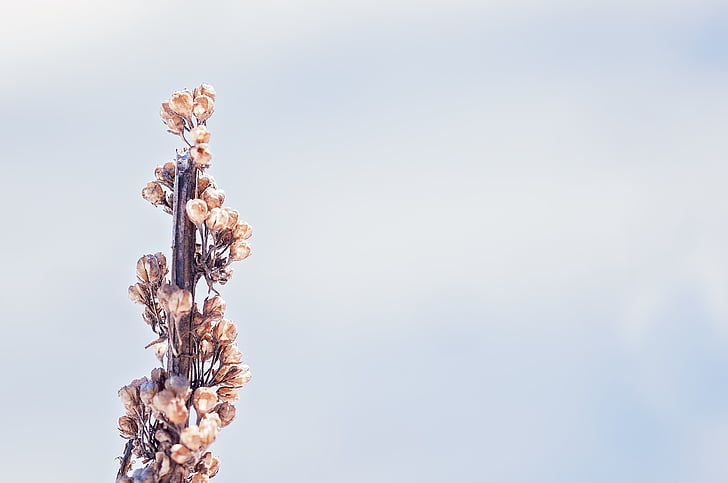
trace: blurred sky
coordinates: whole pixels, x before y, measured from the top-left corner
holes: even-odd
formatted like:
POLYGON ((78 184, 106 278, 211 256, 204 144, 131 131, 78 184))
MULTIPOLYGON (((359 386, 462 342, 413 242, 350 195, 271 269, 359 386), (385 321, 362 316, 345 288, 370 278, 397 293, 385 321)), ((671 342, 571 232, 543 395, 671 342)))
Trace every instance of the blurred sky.
POLYGON ((214 175, 234 206, 254 227, 253 252, 223 291, 254 378, 242 392, 237 419, 212 446, 223 462, 216 483, 662 482, 715 482, 728 480, 728 216, 726 132, 728 128, 728 5, 720 1, 390 1, 140 2, 2 0, 0 24, 0 128, 5 144, 2 299, 4 311, 1 461, 4 481, 112 482, 124 442, 117 436, 118 388, 155 367, 156 358, 142 347, 153 338, 126 294, 139 255, 170 249, 170 218, 141 200, 140 189, 181 143, 163 130, 158 105, 175 90, 209 81, 218 91, 217 111, 211 120, 214 175))

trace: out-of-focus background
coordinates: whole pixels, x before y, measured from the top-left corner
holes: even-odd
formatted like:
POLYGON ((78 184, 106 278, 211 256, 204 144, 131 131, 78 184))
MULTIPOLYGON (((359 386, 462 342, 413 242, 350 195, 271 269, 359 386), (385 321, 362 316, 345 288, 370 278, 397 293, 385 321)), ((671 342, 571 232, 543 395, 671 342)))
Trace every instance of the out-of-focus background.
POLYGON ((170 249, 170 218, 141 199, 140 189, 180 145, 158 119, 159 104, 175 90, 209 81, 219 93, 212 121, 213 173, 235 208, 254 226, 253 252, 223 291, 254 379, 241 393, 238 417, 212 447, 223 461, 217 483, 662 482, 715 482, 728 480, 728 147, 728 7, 723 1, 409 1, 72 1, 2 1, 0 36, 0 129, 3 139, 2 315, 0 460, 4 482, 112 482, 124 442, 117 436, 118 388, 155 368, 156 358, 142 347, 153 338, 126 294, 139 255, 170 249))

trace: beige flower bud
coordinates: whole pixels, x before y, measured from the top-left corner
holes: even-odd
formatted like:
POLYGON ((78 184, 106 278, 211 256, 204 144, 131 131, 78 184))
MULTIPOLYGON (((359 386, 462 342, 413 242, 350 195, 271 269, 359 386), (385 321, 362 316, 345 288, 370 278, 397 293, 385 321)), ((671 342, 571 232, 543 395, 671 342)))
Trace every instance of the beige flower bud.
POLYGON ((211 134, 205 125, 200 125, 191 130, 191 137, 194 144, 198 144, 209 143, 210 138, 211 134))
POLYGON ((232 377, 230 373, 226 378, 225 383, 232 387, 241 388, 247 384, 252 378, 252 374, 248 371, 243 371, 233 376, 232 377))
POLYGON ((214 111, 214 103, 213 99, 205 95, 200 95, 195 98, 193 108, 193 112, 199 123, 203 123, 209 118, 210 118, 214 111))
POLYGON ((199 168, 206 168, 210 166, 210 162, 212 155, 211 151, 208 143, 201 143, 203 144, 198 144, 190 148, 190 155, 195 165, 199 168))
POLYGON ((226 196, 224 191, 220 189, 217 189, 211 186, 204 190, 200 196, 207 204, 209 210, 216 208, 220 208, 224 202, 226 196))
POLYGON ((190 291, 181 289, 175 285, 171 284, 163 284, 158 291, 158 298, 168 316, 179 317, 186 314, 191 310, 193 303, 192 295, 190 291))
POLYGON ((199 450, 202 445, 200 434, 200 428, 196 425, 191 425, 190 427, 184 428, 180 434, 180 442, 190 449, 194 451, 199 450))
POLYGON ((221 362, 224 364, 239 364, 242 360, 243 356, 242 352, 238 348, 238 347, 232 344, 224 346, 221 356, 221 362))
POLYGON ((199 425, 199 433, 202 444, 208 445, 214 442, 220 430, 221 424, 220 416, 213 412, 204 415, 199 425))
POLYGON ((220 400, 231 403, 239 400, 238 391, 237 389, 228 387, 220 387, 217 391, 218 396, 220 400))
POLYGON ((206 319, 195 327, 195 334, 199 337, 203 337, 211 333, 212 325, 213 320, 209 319, 206 319))
POLYGON ((199 86, 194 89, 194 95, 195 99, 202 95, 210 97, 212 100, 216 100, 216 92, 213 86, 209 84, 205 83, 201 83, 199 86))
POLYGON ((215 412, 219 415, 221 422, 221 427, 228 426, 234 419, 236 415, 236 408, 231 404, 227 402, 223 402, 223 403, 216 407, 215 412))
POLYGON ((188 448, 182 444, 176 444, 171 447, 171 458, 177 463, 181 465, 185 464, 192 460, 193 456, 192 452, 188 448))
POLYGON ((201 473, 197 473, 192 476, 192 478, 191 483, 207 483, 210 481, 208 475, 201 473))
POLYGON ((156 182, 149 182, 142 190, 142 198, 156 206, 165 203, 165 193, 161 185, 156 182))
POLYGON ((220 232, 226 229, 229 224, 229 216, 227 212, 220 208, 212 208, 206 220, 206 224, 209 230, 210 230, 214 233, 220 232))
POLYGON ((128 291, 128 295, 130 300, 135 303, 144 305, 146 302, 144 291, 140 285, 141 284, 136 284, 129 287, 128 291))
POLYGON ((138 431, 138 425, 135 419, 128 416, 121 416, 118 420, 118 428, 124 438, 128 439, 132 439, 136 438, 138 431))
POLYGON ((170 402, 165 409, 164 413, 169 421, 180 426, 188 422, 189 412, 185 405, 185 403, 182 399, 174 398, 170 402))
POLYGON ((239 216, 239 212, 236 210, 232 208, 228 207, 224 207, 223 210, 226 211, 230 218, 228 222, 227 228, 234 230, 238 221, 239 216))
POLYGON ((196 389, 193 396, 193 403, 197 413, 202 415, 211 411, 218 402, 218 398, 214 389, 206 387, 201 387, 196 389))
POLYGON ((214 344, 212 340, 212 336, 206 333, 200 341, 199 346, 199 356, 202 361, 206 361, 210 359, 214 356, 215 350, 214 344))
POLYGON ((138 388, 131 385, 128 385, 123 387, 119 390, 118 394, 126 411, 130 414, 134 414, 135 410, 141 401, 140 400, 138 392, 138 388))
POLYGON ((230 247, 230 259, 234 261, 240 261, 246 259, 250 255, 251 251, 251 247, 246 241, 242 240, 236 240, 230 247))
POLYGON ((166 272, 166 260, 164 260, 165 266, 160 266, 160 258, 156 255, 145 255, 138 260, 136 270, 137 277, 140 282, 160 283, 166 272))
POLYGON ((216 321, 221 319, 224 315, 226 308, 226 304, 223 298, 219 296, 215 296, 209 298, 204 301, 203 308, 203 315, 206 320, 216 321))
POLYGON ((252 226, 245 222, 238 222, 234 230, 234 238, 242 240, 248 240, 252 235, 252 226))
POLYGON ((165 453, 160 451, 155 454, 155 463, 158 470, 158 476, 162 477, 168 474, 171 470, 171 465, 169 457, 165 453))
POLYGON ((235 324, 231 321, 227 319, 221 319, 218 323, 214 328, 214 332, 213 333, 215 338, 222 343, 229 343, 235 340, 237 336, 237 328, 235 324))
POLYGON ((188 217, 192 223, 199 227, 203 224, 208 214, 208 209, 207 205, 203 200, 199 199, 189 199, 186 204, 186 212, 188 217))
POLYGON ((209 186, 217 190, 217 186, 213 176, 205 173, 199 176, 197 182, 197 189, 199 193, 204 192, 209 186))
MULTIPOLYGON (((170 98, 168 105, 172 112, 186 119, 190 118, 192 114, 194 101, 193 98, 192 93, 187 90, 174 92, 170 98)), ((164 110, 164 103, 163 108, 164 110)))

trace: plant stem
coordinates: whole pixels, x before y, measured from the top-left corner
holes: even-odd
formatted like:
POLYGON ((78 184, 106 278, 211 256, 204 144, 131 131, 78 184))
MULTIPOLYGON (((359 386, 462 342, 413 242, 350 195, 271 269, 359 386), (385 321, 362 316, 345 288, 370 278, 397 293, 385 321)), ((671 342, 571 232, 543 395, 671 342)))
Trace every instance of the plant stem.
MULTIPOLYGON (((194 284, 195 279, 194 262, 196 239, 196 228, 186 215, 186 207, 187 201, 195 197, 196 183, 196 169, 191 160, 188 152, 177 156, 176 163, 173 217, 172 274, 172 282, 180 288, 191 292, 194 300, 194 284)), ((171 374, 183 376, 189 381, 191 377, 190 370, 193 356, 192 343, 192 312, 170 323, 170 349, 168 353, 167 369, 171 374), (172 345, 178 345, 176 351, 172 350, 172 345)))

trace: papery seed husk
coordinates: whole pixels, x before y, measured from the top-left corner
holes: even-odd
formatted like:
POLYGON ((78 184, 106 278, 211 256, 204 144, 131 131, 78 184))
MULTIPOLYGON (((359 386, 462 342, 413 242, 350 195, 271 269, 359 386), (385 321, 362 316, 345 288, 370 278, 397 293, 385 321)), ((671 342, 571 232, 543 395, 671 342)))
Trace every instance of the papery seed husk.
POLYGON ((140 401, 138 393, 138 389, 130 385, 128 385, 123 387, 119 390, 118 394, 127 413, 132 414, 136 408, 140 401))
POLYGON ((221 356, 221 362, 224 364, 237 364, 241 362, 243 357, 243 354, 236 345, 232 344, 224 346, 221 356))
POLYGON ((213 99, 205 95, 201 95, 196 97, 194 102, 193 109, 193 114, 197 119, 199 123, 203 123, 210 118, 214 111, 215 106, 213 99))
POLYGON ((209 84, 205 83, 201 83, 199 86, 194 89, 194 98, 204 95, 209 97, 213 100, 217 99, 216 98, 216 92, 213 86, 209 84))
POLYGON ((168 420, 173 423, 179 425, 183 425, 188 421, 189 413, 188 409, 186 407, 184 400, 178 398, 174 398, 166 407, 164 412, 168 420))
POLYGON ((170 161, 165 163, 161 166, 157 166, 155 170, 155 178, 160 182, 164 184, 172 189, 174 185, 176 166, 175 162, 170 161))
POLYGON ((202 199, 207 203, 209 211, 215 208, 220 208, 225 201, 226 195, 224 190, 213 188, 215 187, 210 186, 205 189, 202 193, 200 197, 202 199))
POLYGON ((145 293, 140 284, 131 285, 128 289, 128 295, 130 300, 135 303, 145 305, 146 301, 145 293))
POLYGON ((217 185, 215 180, 213 176, 207 173, 199 175, 197 182, 197 193, 203 193, 208 187, 212 187, 213 189, 217 189, 217 185))
POLYGON ((156 368, 152 370, 151 375, 151 379, 156 383, 161 385, 163 384, 166 377, 166 373, 165 369, 161 368, 156 368))
POLYGON ((165 193, 162 187, 159 183, 155 182, 150 182, 146 184, 141 193, 143 198, 144 199, 149 202, 156 206, 165 202, 165 193))
POLYGON ((237 335, 237 328, 235 324, 231 321, 227 319, 223 319, 216 325, 213 332, 216 339, 223 343, 228 343, 234 341, 237 335))
POLYGON ((238 390, 234 388, 226 387, 220 387, 217 391, 218 396, 222 401, 229 402, 235 402, 239 400, 238 390))
POLYGON ((234 236, 236 239, 245 240, 249 239, 252 235, 252 226, 245 222, 238 222, 234 230, 234 236))
POLYGON ((169 131, 173 134, 179 135, 184 131, 185 127, 185 121, 181 116, 175 115, 165 120, 165 124, 166 124, 169 131))
POLYGON ((218 402, 218 398, 215 390, 208 387, 200 387, 195 390, 193 397, 193 404, 198 414, 206 414, 212 410, 218 402))
POLYGON ((178 375, 171 375, 165 382, 165 388, 170 391, 176 396, 183 398, 186 398, 189 394, 191 390, 189 386, 189 382, 187 381, 186 377, 178 375))
POLYGON ((133 418, 129 416, 121 416, 118 420, 118 429, 126 439, 131 439, 135 438, 138 432, 138 426, 137 421, 133 418))
POLYGON ((218 457, 213 456, 211 461, 208 467, 207 473, 211 479, 213 477, 218 473, 220 466, 220 461, 218 457))
POLYGON ((236 415, 236 409, 233 405, 228 402, 223 402, 215 408, 215 412, 219 415, 221 422, 221 427, 224 427, 230 424, 234 419, 236 415))
POLYGON ((238 222, 239 216, 239 212, 233 208, 227 207, 222 208, 227 212, 229 216, 229 220, 227 225, 226 227, 232 230, 234 230, 235 229, 238 222))
POLYGON ((200 125, 195 128, 191 130, 191 137, 194 144, 210 143, 209 142, 211 134, 205 125, 200 125))
POLYGON ((214 442, 220 430, 221 424, 220 417, 215 413, 206 413, 203 417, 199 425, 199 430, 200 438, 203 444, 208 445, 214 442))
POLYGON ((192 93, 187 90, 174 92, 170 98, 169 103, 169 108, 176 114, 184 118, 191 118, 194 101, 192 93))
POLYGON ((171 284, 163 284, 158 291, 158 297, 167 314, 174 317, 180 317, 186 314, 191 310, 193 303, 192 295, 190 291, 181 289, 175 285, 171 284))
POLYGON ((194 224, 199 227, 203 224, 208 214, 208 209, 207 205, 203 200, 199 199, 189 199, 186 204, 186 213, 190 221, 194 224))
POLYGON ((203 315, 206 320, 213 320, 213 321, 222 319, 223 316, 226 309, 226 304, 223 298, 219 296, 215 296, 209 298, 204 301, 203 308, 203 315))
POLYGON ((194 146, 190 149, 190 156, 194 163, 198 168, 206 168, 210 166, 210 161, 212 157, 212 154, 208 143, 202 143, 194 146))
POLYGON ((195 473, 192 477, 191 483, 208 483, 209 479, 208 475, 200 473, 195 473))
POLYGON ((214 233, 219 232, 225 229, 228 225, 229 219, 229 215, 225 211, 220 208, 213 208, 210 212, 206 220, 206 224, 208 228, 214 233))
POLYGON ((171 447, 171 458, 177 463, 182 465, 188 462, 192 459, 192 453, 187 447, 182 444, 176 444, 171 447))
POLYGON ((230 247, 230 259, 234 261, 241 261, 245 259, 249 256, 251 252, 251 248, 249 244, 244 240, 236 240, 230 247))
POLYGON ((212 340, 212 336, 210 334, 206 334, 200 341, 199 346, 199 356, 202 361, 206 361, 210 359, 214 356, 215 350, 214 344, 212 340))
POLYGON ((193 451, 197 451, 202 445, 200 434, 200 428, 196 425, 191 425, 190 427, 184 428, 180 434, 180 442, 193 451))
POLYGON ((162 477, 166 475, 170 472, 171 468, 170 459, 165 453, 160 451, 155 454, 155 462, 158 469, 158 476, 162 477))
POLYGON ((195 334, 199 337, 203 337, 206 335, 211 334, 212 326, 212 319, 207 319, 196 326, 195 330, 195 334))

